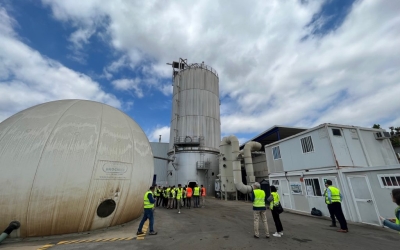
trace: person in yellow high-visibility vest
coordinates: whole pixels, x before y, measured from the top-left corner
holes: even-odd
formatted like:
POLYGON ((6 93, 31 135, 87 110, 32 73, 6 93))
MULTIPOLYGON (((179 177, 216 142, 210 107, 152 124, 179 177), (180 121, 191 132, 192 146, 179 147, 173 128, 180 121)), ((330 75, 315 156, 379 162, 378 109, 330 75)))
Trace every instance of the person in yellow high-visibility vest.
POLYGON ((276 233, 273 234, 274 237, 282 237, 283 235, 283 227, 281 222, 279 213, 277 210, 277 208, 280 204, 280 197, 275 186, 271 185, 273 186, 270 186, 271 195, 270 196, 267 200, 271 202, 270 203, 269 207, 271 211, 272 215, 275 225, 276 229, 276 233))
POLYGON ((151 235, 155 235, 158 233, 154 231, 154 221, 153 210, 155 201, 153 197, 153 193, 155 188, 153 185, 144 195, 144 214, 138 228, 137 235, 141 235, 145 233, 142 230, 144 224, 147 219, 149 219, 149 224, 150 230, 149 234, 151 235))
POLYGON ((170 187, 172 186, 168 187, 166 191, 167 195, 168 202, 167 203, 167 209, 170 209, 171 207, 172 200, 171 195, 171 191, 172 187, 170 187))
POLYGON ((339 189, 333 186, 332 185, 332 181, 330 180, 326 180, 325 187, 326 185, 325 197, 325 201, 327 205, 331 207, 330 208, 333 214, 337 219, 339 221, 341 229, 337 230, 339 232, 347 233, 348 231, 347 223, 344 215, 342 209, 341 204, 342 200, 342 196, 339 189))
POLYGON ((400 232, 400 190, 399 188, 397 189, 393 189, 391 194, 392 198, 392 201, 398 205, 398 206, 395 210, 395 218, 390 219, 386 219, 380 216, 380 218, 382 221, 383 225, 388 227, 389 228, 400 232))
POLYGON ((194 208, 199 208, 200 206, 200 199, 199 201, 200 193, 200 188, 196 183, 195 186, 193 190, 194 204, 194 208))
POLYGON ((180 210, 180 209, 182 205, 183 192, 183 188, 182 188, 181 184, 178 184, 178 189, 177 187, 176 193, 177 207, 179 215, 181 213, 180 210))
POLYGON ((251 200, 253 203, 254 228, 254 236, 255 238, 259 238, 259 221, 261 217, 261 219, 264 225, 266 238, 270 238, 269 232, 266 214, 266 195, 264 191, 260 189, 260 184, 257 182, 253 184, 253 191, 251 196, 251 200))

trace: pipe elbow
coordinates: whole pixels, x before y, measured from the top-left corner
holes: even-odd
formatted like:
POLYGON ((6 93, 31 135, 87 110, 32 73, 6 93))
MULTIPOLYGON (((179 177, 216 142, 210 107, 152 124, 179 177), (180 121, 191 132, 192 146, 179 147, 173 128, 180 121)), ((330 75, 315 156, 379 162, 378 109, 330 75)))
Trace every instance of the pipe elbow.
POLYGON ((20 228, 20 224, 21 226, 20 222, 16 221, 12 221, 9 225, 4 231, 4 234, 5 232, 8 236, 13 230, 20 228))

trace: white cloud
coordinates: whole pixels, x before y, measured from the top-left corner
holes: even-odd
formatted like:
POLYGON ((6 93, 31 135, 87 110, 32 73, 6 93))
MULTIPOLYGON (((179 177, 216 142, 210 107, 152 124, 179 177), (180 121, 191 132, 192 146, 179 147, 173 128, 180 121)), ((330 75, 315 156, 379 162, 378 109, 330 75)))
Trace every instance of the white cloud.
MULTIPOLYGON (((372 0, 356 1, 340 28, 322 37, 310 35, 314 27, 305 27, 320 9, 324 1, 312 0, 303 5, 300 1, 262 0, 251 3, 237 1, 221 4, 216 1, 181 1, 177 2, 133 1, 83 1, 42 0, 52 8, 54 17, 64 22, 80 23, 82 27, 100 27, 105 29, 111 47, 121 53, 125 53, 134 64, 135 69, 142 70, 145 79, 156 78, 157 89, 163 91, 167 87, 158 79, 168 78, 169 67, 163 68, 164 63, 183 57, 194 63, 203 61, 218 70, 220 78, 220 95, 227 98, 221 111, 222 131, 226 133, 238 133, 259 132, 275 124, 282 124, 302 126, 312 126, 325 122, 370 126, 375 123, 397 123, 400 116, 400 88, 400 56, 400 18, 398 14, 400 1, 387 2, 372 0), (302 40, 308 34, 308 39, 302 40)), ((321 18, 319 22, 328 20, 321 18)))
POLYGON ((16 22, 8 15, 5 9, 0 6, 0 112, 0 122, 17 112, 34 105, 45 102, 62 99, 89 99, 109 104, 120 109, 122 103, 113 95, 106 93, 100 88, 99 84, 86 75, 67 68, 58 62, 43 56, 38 52, 20 41, 13 30, 13 26, 16 22))
POLYGON ((112 84, 116 89, 121 90, 134 90, 136 96, 140 98, 144 97, 142 89, 140 86, 141 80, 138 78, 134 78, 136 79, 120 79, 112 81, 112 84))
POLYGON ((149 141, 152 142, 157 142, 159 141, 159 137, 161 134, 161 142, 169 142, 170 138, 170 127, 168 126, 164 126, 162 127, 158 125, 158 126, 151 131, 148 135, 149 141))

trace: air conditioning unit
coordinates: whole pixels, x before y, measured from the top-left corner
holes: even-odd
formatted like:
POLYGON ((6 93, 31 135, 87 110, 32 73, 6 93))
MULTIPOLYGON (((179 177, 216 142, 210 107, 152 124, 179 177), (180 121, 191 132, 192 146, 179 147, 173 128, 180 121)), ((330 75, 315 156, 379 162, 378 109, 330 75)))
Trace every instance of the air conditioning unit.
POLYGON ((382 132, 378 132, 374 133, 375 137, 375 139, 379 140, 382 139, 390 139, 391 137, 390 133, 388 132, 380 131, 382 132))

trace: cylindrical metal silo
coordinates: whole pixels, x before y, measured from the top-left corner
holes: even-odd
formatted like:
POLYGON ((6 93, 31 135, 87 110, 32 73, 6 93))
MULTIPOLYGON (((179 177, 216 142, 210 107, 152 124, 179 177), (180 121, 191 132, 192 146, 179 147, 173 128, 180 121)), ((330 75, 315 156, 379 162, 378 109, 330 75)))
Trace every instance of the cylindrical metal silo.
POLYGON ((169 155, 175 155, 175 161, 169 168, 168 185, 187 184, 190 182, 196 182, 200 185, 204 185, 210 195, 214 193, 214 182, 219 170, 218 163, 219 145, 221 136, 220 127, 220 120, 219 79, 216 71, 203 63, 199 64, 188 64, 183 60, 181 60, 174 71, 173 78, 173 105, 171 117, 170 148, 169 155))

